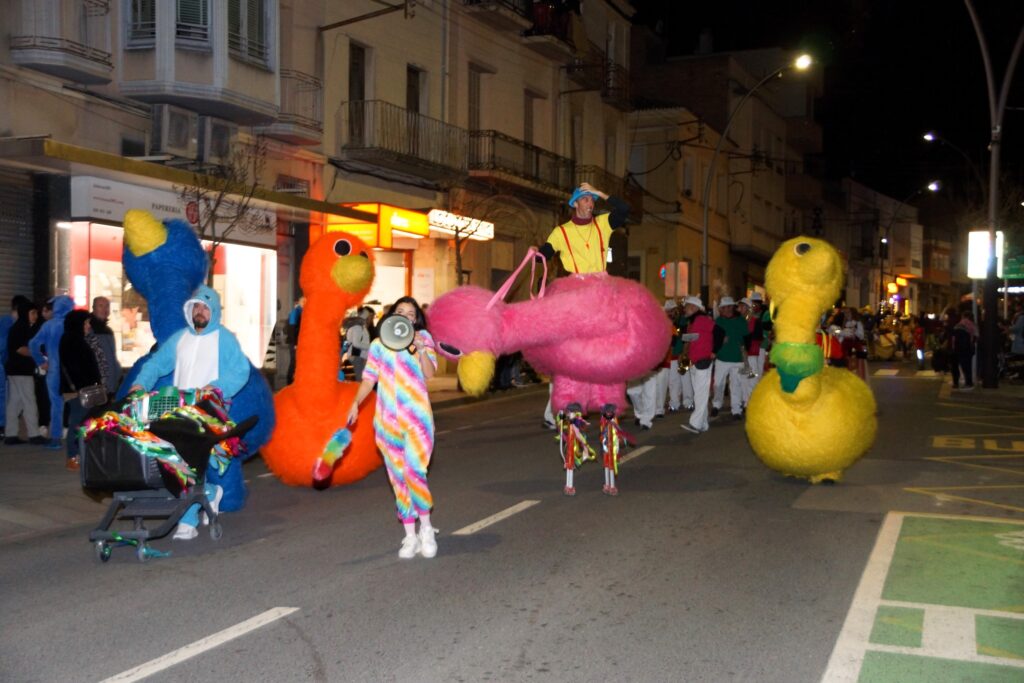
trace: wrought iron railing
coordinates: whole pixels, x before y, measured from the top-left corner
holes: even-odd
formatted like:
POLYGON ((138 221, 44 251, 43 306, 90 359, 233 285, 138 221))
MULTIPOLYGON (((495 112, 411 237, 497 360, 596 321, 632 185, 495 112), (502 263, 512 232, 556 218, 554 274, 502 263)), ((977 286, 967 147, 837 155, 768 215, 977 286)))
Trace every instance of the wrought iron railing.
POLYGON ((641 219, 643 211, 643 190, 634 182, 630 182, 597 166, 585 165, 576 167, 574 185, 578 186, 585 181, 597 189, 623 199, 630 207, 630 218, 638 223, 641 219))
POLYGON ((587 41, 587 45, 582 50, 578 50, 571 61, 564 68, 568 77, 585 89, 590 90, 603 90, 605 79, 605 73, 607 59, 604 51, 591 41, 587 41))
POLYGON ((342 150, 377 150, 419 161, 464 172, 467 167, 467 132, 463 129, 383 101, 381 100, 343 102, 339 135, 342 150))
POLYGON ((571 190, 573 179, 573 161, 569 159, 493 130, 478 130, 469 132, 470 143, 469 169, 474 170, 490 170, 506 172, 527 180, 547 185, 567 192, 571 190))
POLYGON ((76 41, 63 38, 47 36, 24 35, 22 36, 12 36, 10 40, 11 49, 31 49, 55 51, 74 55, 97 63, 107 67, 112 67, 111 52, 97 49, 76 41))
POLYGON ((626 68, 609 60, 605 65, 604 82, 602 89, 602 98, 611 105, 621 109, 629 108, 629 73, 626 68))
POLYGON ((323 125, 323 89, 321 80, 305 73, 289 69, 280 69, 281 85, 281 106, 280 113, 278 118, 279 122, 299 125, 322 133, 323 125))
POLYGON ((485 5, 502 6, 524 17, 529 18, 532 4, 531 0, 464 0, 464 6, 485 5))

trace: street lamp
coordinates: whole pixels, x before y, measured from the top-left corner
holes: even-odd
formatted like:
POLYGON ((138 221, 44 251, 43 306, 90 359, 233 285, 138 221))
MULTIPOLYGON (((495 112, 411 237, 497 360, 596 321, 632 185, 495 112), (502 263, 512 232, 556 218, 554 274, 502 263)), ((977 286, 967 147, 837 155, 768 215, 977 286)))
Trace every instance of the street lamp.
POLYGON ((997 264, 995 251, 998 196, 998 184, 1000 164, 1000 148, 1003 116, 1016 65, 1024 43, 1024 26, 1017 38, 1008 61, 1001 88, 997 99, 994 74, 986 40, 971 0, 964 0, 971 19, 981 50, 986 78, 990 116, 990 145, 988 239, 989 247, 988 264, 983 298, 985 311, 981 337, 984 360, 982 383, 983 388, 998 388, 997 365, 997 327, 995 315, 998 283, 996 275, 997 264))
POLYGON ((897 204, 885 228, 880 240, 879 259, 879 303, 881 307, 886 299, 885 262, 889 257, 889 250, 891 234, 891 230, 899 215, 900 211, 906 203, 916 196, 926 191, 934 193, 941 189, 941 181, 933 180, 923 187, 916 189, 897 204))
POLYGON ((982 195, 986 194, 986 184, 979 168, 966 152, 935 131, 928 131, 922 135, 923 140, 930 143, 936 142, 951 149, 960 155, 965 161, 973 173, 975 178, 979 185, 982 195))
POLYGON ((724 129, 721 133, 711 157, 705 179, 703 191, 703 219, 701 265, 701 297, 706 305, 710 305, 709 292, 709 212, 710 190, 714 173, 717 157, 723 146, 736 115, 742 108, 744 103, 764 84, 791 69, 799 71, 807 70, 814 62, 809 54, 801 54, 791 62, 781 66, 764 77, 746 92, 729 115, 724 129))

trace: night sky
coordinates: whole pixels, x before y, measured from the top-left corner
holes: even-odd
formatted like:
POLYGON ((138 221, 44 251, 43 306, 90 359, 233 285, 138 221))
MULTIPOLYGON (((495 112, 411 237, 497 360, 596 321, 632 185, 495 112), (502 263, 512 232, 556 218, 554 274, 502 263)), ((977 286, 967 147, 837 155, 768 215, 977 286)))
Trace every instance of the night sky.
MULTIPOLYGON (((932 128, 970 155, 987 178, 990 119, 985 74, 978 41, 963 0, 715 0, 707 3, 684 0, 631 0, 637 11, 634 22, 653 26, 660 20, 672 54, 693 54, 701 29, 711 28, 715 52, 777 46, 810 51, 825 70, 825 94, 818 104, 817 119, 824 129, 826 163, 830 179, 850 176, 891 196, 902 197, 936 176, 953 189, 974 182, 970 169, 957 152, 922 142, 920 134, 932 128)), ((974 0, 988 43, 998 94, 1012 47, 1024 23, 1024 0, 974 0)), ((1024 54, 1014 74, 1003 122, 1003 168, 1023 178, 1024 172, 1024 54)))

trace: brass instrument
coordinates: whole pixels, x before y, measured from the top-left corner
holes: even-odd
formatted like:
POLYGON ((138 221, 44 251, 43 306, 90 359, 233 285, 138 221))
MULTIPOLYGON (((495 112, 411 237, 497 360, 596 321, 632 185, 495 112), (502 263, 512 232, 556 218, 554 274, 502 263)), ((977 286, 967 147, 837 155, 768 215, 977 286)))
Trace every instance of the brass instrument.
POLYGON ((682 351, 679 356, 677 370, 680 375, 686 375, 692 364, 689 354, 690 343, 700 335, 693 333, 682 333, 677 330, 681 339, 685 342, 682 351))

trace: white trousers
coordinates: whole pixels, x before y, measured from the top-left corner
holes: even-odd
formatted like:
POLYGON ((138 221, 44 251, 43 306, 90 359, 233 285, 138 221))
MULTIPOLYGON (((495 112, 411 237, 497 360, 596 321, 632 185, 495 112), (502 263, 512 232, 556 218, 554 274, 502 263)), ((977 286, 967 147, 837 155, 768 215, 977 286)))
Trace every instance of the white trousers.
POLYGON ((546 422, 555 423, 555 417, 553 413, 552 404, 553 382, 549 382, 549 396, 544 412, 544 419, 546 422))
POLYGON ((693 402, 695 407, 689 418, 689 425, 700 431, 705 431, 709 428, 708 419, 708 405, 713 365, 701 370, 692 365, 685 376, 686 382, 692 389, 693 402))
POLYGON ((683 389, 683 376, 678 373, 678 360, 671 360, 669 368, 660 368, 657 374, 656 397, 656 415, 664 415, 665 411, 666 394, 668 394, 668 408, 673 411, 679 410, 681 397, 683 389))
POLYGON ((727 362, 716 359, 714 365, 715 370, 713 406, 718 409, 722 408, 724 401, 725 384, 728 379, 730 395, 730 406, 732 414, 737 415, 742 412, 742 404, 744 391, 742 377, 740 376, 741 362, 727 362))
POLYGON ((656 373, 649 373, 632 381, 627 384, 627 394, 632 402, 635 417, 639 420, 642 426, 651 427, 656 411, 656 373))
POLYGON ((693 408, 695 403, 694 398, 694 388, 691 373, 694 367, 691 365, 690 370, 685 374, 680 376, 682 399, 683 407, 688 410, 693 408))
POLYGON ((749 404, 750 397, 755 387, 763 374, 763 358, 759 355, 748 355, 747 361, 747 365, 754 374, 754 377, 744 376, 740 376, 743 383, 743 398, 742 402, 744 407, 749 404))
POLYGON ((36 401, 34 376, 13 375, 8 377, 6 415, 6 437, 17 437, 19 429, 18 415, 23 415, 27 428, 28 438, 39 437, 39 419, 36 401))

